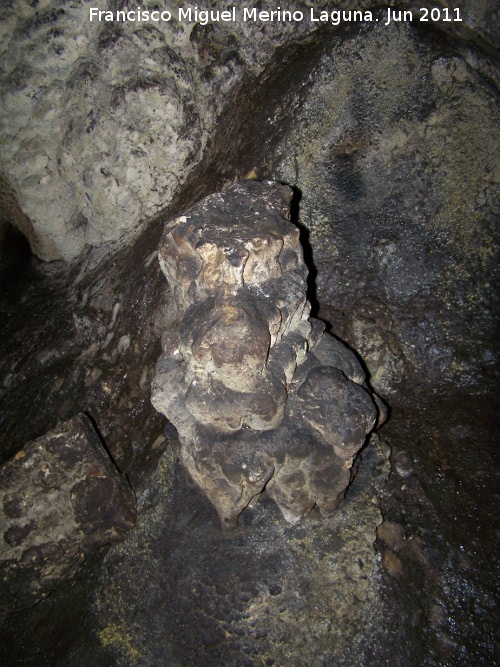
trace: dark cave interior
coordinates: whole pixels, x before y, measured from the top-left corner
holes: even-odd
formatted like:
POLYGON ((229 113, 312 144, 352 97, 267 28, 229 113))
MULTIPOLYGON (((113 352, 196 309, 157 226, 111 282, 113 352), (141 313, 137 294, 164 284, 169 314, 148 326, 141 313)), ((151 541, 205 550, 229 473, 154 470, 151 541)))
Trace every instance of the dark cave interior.
MULTIPOLYGON (((464 24, 435 25, 364 23, 289 33, 272 24, 248 34, 231 25, 195 26, 187 44, 168 42, 168 28, 141 28, 142 68, 152 59, 165 69, 164 79, 125 79, 113 113, 108 114, 107 74, 90 68, 94 52, 123 68, 139 39, 139 26, 94 25, 86 47, 86 74, 68 75, 58 124, 73 116, 71 133, 65 126, 62 182, 48 181, 45 200, 29 178, 21 178, 13 146, 22 131, 6 118, 2 138, 2 170, 27 217, 37 202, 44 213, 54 211, 54 227, 33 215, 33 231, 27 232, 0 191, 0 233, 0 470, 23 457, 25 445, 78 415, 86 414, 113 465, 133 491, 138 518, 116 541, 82 552, 78 566, 33 602, 15 605, 16 594, 31 582, 10 580, 13 563, 3 554, 0 659, 3 665, 192 665, 376 667, 389 664, 407 667, 490 667, 498 662, 498 391, 496 370, 498 357, 499 76, 494 3, 464 3, 464 24), (181 463, 179 436, 173 425, 151 405, 151 386, 164 332, 172 326, 173 296, 156 258, 166 224, 206 197, 246 178, 284 183, 295 189, 290 221, 300 228, 313 315, 360 357, 371 386, 389 407, 389 420, 368 439, 354 460, 355 473, 339 508, 325 519, 316 506, 296 524, 287 523, 266 491, 241 514, 237 531, 222 531, 216 511, 181 463), (175 156, 166 142, 161 165, 153 152, 147 168, 174 174, 154 214, 133 209, 146 169, 105 191, 117 200, 98 209, 98 176, 90 176, 97 145, 103 156, 94 171, 108 183, 108 158, 120 162, 120 151, 103 144, 115 117, 117 146, 133 124, 134 150, 145 152, 152 135, 146 104, 165 105, 157 114, 165 137, 180 117, 175 156), (68 183, 81 218, 59 215, 67 200, 54 194, 68 183), (98 136, 83 129, 90 101, 97 112, 92 116, 98 136), (97 209, 96 221, 87 216, 84 190, 97 209), (69 157, 78 164, 80 182, 73 182, 69 157), (112 227, 120 217, 121 232, 98 231, 112 227), (85 241, 72 253, 83 227, 85 241), (113 219, 120 196, 126 202, 113 219)), ((26 33, 26 15, 37 8, 5 7, 2 17, 15 25, 11 50, 34 46, 56 42, 69 50, 70 18, 84 3, 49 0, 38 9, 44 18, 26 33)), ((15 89, 16 62, 12 54, 1 72, 3 96, 15 89)), ((52 115, 35 120, 47 133, 52 115)), ((32 141, 34 154, 51 151, 32 141)), ((7 474, 0 490, 8 496, 7 474)))

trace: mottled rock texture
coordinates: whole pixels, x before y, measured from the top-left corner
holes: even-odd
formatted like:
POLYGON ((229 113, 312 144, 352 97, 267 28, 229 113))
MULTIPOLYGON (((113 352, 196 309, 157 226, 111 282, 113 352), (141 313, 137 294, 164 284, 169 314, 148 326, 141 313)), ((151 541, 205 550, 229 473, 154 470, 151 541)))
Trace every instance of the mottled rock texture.
MULTIPOLYGON (((389 473, 388 449, 374 434, 363 452, 358 474, 349 489, 348 497, 331 517, 321 518, 315 511, 293 527, 282 520, 275 504, 264 496, 257 506, 242 513, 239 530, 229 538, 219 527, 216 515, 169 451, 161 461, 148 497, 144 500, 137 525, 124 542, 109 552, 97 583, 93 622, 97 625, 99 645, 92 647, 92 657, 100 663, 107 659, 111 665, 204 665, 230 667, 237 665, 338 665, 345 667, 382 664, 377 655, 380 650, 376 627, 386 619, 386 610, 381 604, 379 591, 382 572, 374 546, 376 528, 383 519, 374 501, 389 473)), ((407 651, 405 645, 397 647, 396 652, 407 651)), ((398 642, 384 642, 386 647, 398 642)))
POLYGON ((359 35, 318 56, 312 83, 302 94, 301 119, 281 145, 272 175, 302 189, 301 220, 309 229, 317 274, 317 294, 321 315, 362 355, 370 372, 374 388, 385 395, 394 392, 404 376, 410 374, 432 384, 434 376, 471 387, 483 383, 484 370, 493 368, 495 282, 498 278, 498 185, 500 174, 498 92, 488 85, 489 68, 469 53, 450 55, 444 45, 437 49, 405 23, 359 35), (359 53, 359 59, 350 60, 348 53, 359 53))
POLYGON ((300 190, 299 221, 308 229, 316 291, 313 312, 332 324, 332 329, 360 353, 367 366, 373 388, 386 396, 396 391, 404 377, 427 386, 457 385, 479 393, 486 382, 495 385, 496 325, 498 314, 498 261, 499 103, 499 69, 485 38, 495 27, 475 36, 476 44, 451 37, 459 25, 404 23, 384 26, 381 12, 380 21, 317 38, 279 53, 257 82, 244 89, 220 123, 225 129, 214 140, 215 149, 204 164, 207 173, 216 174, 214 188, 227 181, 234 143, 260 176, 292 184, 300 190))
MULTIPOLYGON (((0 364, 1 456, 12 456, 25 444, 83 409, 95 418, 106 445, 142 500, 138 526, 112 551, 87 557, 74 579, 30 610, 12 613, 0 633, 0 663, 89 666, 146 665, 318 665, 491 666, 497 659, 495 612, 496 514, 491 499, 496 492, 494 419, 500 410, 486 395, 496 383, 494 321, 499 314, 495 297, 498 73, 498 2, 461 0, 462 23, 323 26, 303 42, 301 27, 272 24, 249 27, 244 49, 240 26, 192 25, 186 33, 159 32, 200 85, 209 114, 192 91, 185 97, 208 129, 202 162, 183 171, 174 197, 148 193, 148 201, 171 202, 164 215, 169 220, 211 193, 222 190, 255 167, 259 177, 296 184, 303 194, 293 215, 309 231, 308 280, 314 313, 330 321, 335 332, 360 351, 380 392, 391 392, 392 417, 384 433, 395 453, 388 489, 373 484, 381 466, 364 467, 371 448, 363 449, 358 472, 344 501, 332 516, 321 521, 314 510, 297 525, 288 525, 264 493, 258 504, 242 513, 239 531, 229 536, 220 530, 218 516, 174 457, 175 432, 151 405, 149 391, 172 298, 156 258, 164 219, 144 227, 134 216, 136 191, 147 208, 141 179, 151 187, 153 162, 136 178, 140 158, 131 151, 124 128, 149 126, 149 99, 166 136, 171 137, 163 85, 134 92, 133 85, 156 61, 156 47, 137 41, 147 25, 120 25, 114 47, 114 26, 95 25, 88 40, 85 21, 73 20, 85 3, 2 2, 0 125, 5 215, 14 221, 25 215, 42 244, 52 233, 61 251, 33 249, 41 256, 74 256, 88 248, 121 250, 90 269, 84 261, 67 273, 34 261, 13 234, 0 232, 1 265, 9 264, 10 275, 0 275, 0 364), (382 512, 385 520, 404 526, 404 540, 383 544, 381 564, 373 543, 382 512), (99 216, 82 226, 62 223, 87 206, 86 194, 97 199, 99 216), (83 83, 78 76, 81 55, 96 66, 83 83), (62 169, 45 181, 44 151, 62 169), (106 179, 100 168, 117 177, 104 198, 98 191, 106 179), (115 113, 107 104, 109 94, 122 85, 115 113), (44 14, 53 7, 65 9, 50 26, 44 14), (35 31, 17 30, 39 13, 35 31), (97 164, 95 185, 83 173, 97 164), (150 477, 166 447, 161 467, 150 477)), ((159 67, 162 81, 177 101, 173 79, 188 75, 159 67)), ((166 148, 161 170, 178 168, 177 157, 166 148)), ((182 137, 180 156, 191 139, 182 137)))
POLYGON ((366 387, 363 371, 353 352, 325 331, 323 323, 310 317, 310 306, 307 297, 307 269, 303 260, 299 228, 288 221, 293 190, 273 182, 242 181, 224 192, 211 195, 184 214, 167 224, 158 257, 177 306, 177 321, 171 324, 162 338, 162 355, 157 364, 152 393, 153 405, 177 427, 181 441, 181 456, 186 468, 215 505, 224 524, 232 526, 243 509, 266 488, 288 521, 295 522, 316 504, 325 516, 335 510, 349 482, 352 460, 376 422, 377 409, 366 387))
MULTIPOLYGON (((176 20, 179 2, 168 0, 161 3, 161 9, 172 12, 172 22, 101 22, 88 20, 91 5, 102 10, 137 10, 136 0, 104 0, 96 3, 67 0, 15 0, 0 7, 0 69, 1 118, 0 201, 6 218, 27 234, 34 252, 44 260, 75 260, 88 248, 102 248, 131 238, 143 222, 169 203, 191 169, 199 160, 222 107, 244 75, 259 70, 280 43, 312 30, 316 26, 307 21, 298 24, 272 23, 263 31, 257 23, 207 24, 176 20)), ((143 10, 157 8, 157 2, 147 0, 140 5, 143 10)), ((215 10, 225 8, 229 3, 221 1, 210 3, 215 10)), ((274 6, 270 0, 261 6, 274 6)))
POLYGON ((135 497, 125 478, 120 474, 105 451, 89 419, 82 415, 76 417, 41 437, 29 443, 12 459, 0 466, 0 582, 0 606, 2 610, 30 606, 47 596, 59 584, 73 574, 85 555, 107 545, 121 541, 136 522, 135 497))
MULTIPOLYGON (((164 0, 160 9, 172 12, 172 22, 110 22, 89 20, 89 8, 96 5, 102 11, 137 10, 136 0, 101 0, 98 5, 87 0, 11 0, 0 7, 0 67, 1 121, 0 198, 4 216, 27 235, 34 252, 45 260, 74 260, 91 247, 105 252, 134 237, 144 221, 170 203, 195 165, 199 162, 222 111, 242 82, 260 73, 278 47, 307 37, 319 29, 343 34, 344 27, 309 21, 310 2, 295 0, 293 9, 304 11, 304 21, 202 23, 176 20, 179 2, 164 0)), ((486 48, 495 43, 495 12, 487 3, 472 1, 461 3, 463 22, 431 26, 477 41, 486 48)), ((334 6, 349 9, 373 9, 370 0, 342 0, 334 6)), ((218 0, 209 4, 214 11, 227 9, 231 2, 218 0)), ((314 2, 315 13, 332 8, 327 0, 314 2)), ((275 0, 263 0, 258 7, 263 10, 276 10, 275 0)), ((139 5, 144 10, 158 8, 156 0, 146 0, 139 5)), ((250 169, 253 165, 239 165, 239 169, 250 169)))
MULTIPOLYGON (((0 217, 20 227, 39 258, 74 260, 93 248, 95 257, 136 239, 144 221, 179 199, 190 203, 229 184, 255 167, 260 177, 291 183, 302 190, 301 222, 309 228, 321 315, 365 359, 373 386, 382 393, 393 393, 403 378, 412 375, 427 383, 458 383, 474 391, 493 370, 495 286, 498 165, 498 67, 493 53, 498 40, 498 9, 494 2, 461 2, 461 21, 418 22, 385 25, 385 11, 373 10, 378 22, 340 25, 278 22, 193 23, 89 22, 87 2, 17 0, 2 6, 0 28, 1 95, 0 217)), ((100 3, 100 10, 137 8, 133 1, 100 3)), ((370 2, 337 2, 338 7, 370 9, 370 2)), ((177 2, 164 2, 165 8, 175 14, 177 2)), ((225 8, 228 2, 212 2, 213 10, 225 8)), ((275 2, 261 2, 262 9, 275 9, 275 2)), ((306 1, 293 4, 307 14, 306 1)), ((318 12, 332 3, 313 3, 318 12)))

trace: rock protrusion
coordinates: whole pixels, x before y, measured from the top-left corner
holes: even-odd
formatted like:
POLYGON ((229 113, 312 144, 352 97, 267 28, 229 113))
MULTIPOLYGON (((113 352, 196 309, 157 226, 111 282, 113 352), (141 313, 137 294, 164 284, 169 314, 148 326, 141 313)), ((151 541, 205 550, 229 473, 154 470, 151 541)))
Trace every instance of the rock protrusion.
POLYGON ((152 392, 152 403, 178 428, 181 444, 181 457, 187 469, 218 510, 224 525, 233 525, 244 508, 266 488, 288 521, 295 522, 316 504, 325 516, 335 510, 349 482, 353 458, 374 426, 378 414, 359 360, 351 350, 324 330, 323 322, 311 318, 307 294, 307 272, 297 227, 288 220, 293 190, 274 182, 244 181, 209 197, 167 225, 159 253, 160 266, 169 283, 177 311, 177 319, 162 336, 162 354, 158 362, 152 392))
POLYGON ((104 449, 89 419, 80 414, 28 444, 10 460, 0 467, 0 508, 1 528, 0 553, 0 609, 27 608, 50 594, 55 587, 72 575, 86 554, 94 551, 105 545, 120 541, 134 524, 136 515, 135 496, 127 481, 118 471, 104 449))

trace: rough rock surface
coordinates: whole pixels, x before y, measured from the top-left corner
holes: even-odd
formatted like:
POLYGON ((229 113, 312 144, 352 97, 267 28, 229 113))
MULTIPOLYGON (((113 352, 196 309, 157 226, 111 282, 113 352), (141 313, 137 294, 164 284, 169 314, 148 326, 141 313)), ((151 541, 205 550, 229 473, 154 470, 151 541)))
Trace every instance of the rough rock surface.
MULTIPOLYGON (((0 277, 0 362, 1 456, 11 456, 27 442, 84 409, 94 418, 110 452, 143 499, 138 528, 102 562, 102 554, 88 555, 74 578, 32 609, 12 612, 0 631, 0 663, 114 667, 129 664, 277 665, 441 665, 491 667, 498 659, 498 602, 493 583, 498 580, 498 516, 491 501, 498 488, 496 469, 498 399, 494 326, 498 318, 495 208, 498 90, 498 2, 462 0, 463 23, 322 27, 309 42, 295 43, 295 28, 270 62, 266 61, 279 41, 272 25, 258 29, 239 53, 226 26, 192 26, 191 52, 213 108, 232 103, 220 117, 205 149, 205 162, 191 172, 165 216, 169 218, 255 169, 260 177, 299 185, 303 196, 295 213, 310 232, 309 267, 316 265, 314 310, 362 355, 380 392, 393 392, 391 420, 383 432, 395 452, 389 486, 373 494, 361 464, 344 502, 330 518, 319 521, 315 511, 294 527, 281 520, 274 504, 263 499, 241 515, 241 532, 229 536, 221 532, 216 514, 175 461, 150 476, 173 433, 150 404, 149 389, 170 299, 156 257, 162 226, 154 222, 129 246, 90 270, 84 262, 68 274, 41 265, 0 230, 0 250, 7 248, 11 278, 0 277), (224 82, 233 85, 238 67, 250 74, 240 91, 227 96, 224 82), (379 532, 379 562, 372 544, 381 510, 387 524, 379 532), (362 604, 368 590, 372 604, 362 604)), ((47 230, 58 217, 57 180, 43 191, 41 150, 60 150, 59 128, 91 111, 86 97, 75 93, 78 105, 59 112, 57 101, 42 123, 33 112, 40 100, 28 87, 16 89, 19 106, 1 105, 2 159, 20 139, 26 159, 8 164, 10 215, 20 214, 12 200, 47 196, 47 230), (16 180, 9 169, 22 171, 31 165, 33 179, 16 180)), ((54 76, 69 82, 59 57, 44 58, 58 41, 68 53, 86 39, 80 22, 73 32, 64 22, 72 15, 69 10, 56 18, 65 33, 51 40, 47 23, 24 39, 10 20, 2 40, 2 90, 16 82, 8 77, 18 64, 37 92, 37 74, 47 83, 46 64, 55 63, 54 76)), ((148 49, 134 46, 136 26, 128 26, 102 76, 117 70, 129 47, 131 71, 147 65, 148 49)), ((88 224, 88 245, 114 233, 111 215, 88 224)), ((21 7, 32 16, 52 6, 49 2, 3 2, 2 19, 21 7)), ((72 153, 78 178, 68 169, 59 178, 78 183, 84 172, 78 150, 72 153)), ((68 226, 60 237, 63 247, 84 231, 68 226)), ((117 124, 98 140, 104 146, 121 136, 117 124)), ((132 179, 115 185, 122 198, 130 198, 132 179)), ((120 230, 140 227, 132 216, 119 220, 120 230)), ((126 122, 126 104, 112 117, 126 122)), ((98 62, 92 39, 86 53, 98 62)), ((98 77, 84 87, 94 91, 98 77)), ((96 158, 89 144, 84 155, 96 158)))
MULTIPOLYGON (((224 106, 245 79, 260 73, 278 47, 306 38, 319 29, 343 35, 345 26, 309 21, 311 2, 296 0, 292 9, 304 11, 304 21, 225 22, 177 21, 179 2, 164 0, 160 6, 175 17, 171 22, 113 21, 89 21, 90 1, 58 0, 13 0, 0 7, 0 69, 1 118, 0 203, 8 220, 19 226, 29 239, 34 252, 45 260, 74 260, 89 248, 103 249, 133 237, 143 221, 170 203, 200 158, 224 106)), ((463 22, 439 23, 434 27, 478 41, 486 49, 495 44, 495 9, 488 3, 471 0, 461 3, 463 22)), ((99 11, 137 10, 136 0, 102 0, 98 4, 99 11)), ((340 0, 334 7, 349 10, 374 8, 371 0, 340 0)), ((209 5, 215 13, 232 5, 225 0, 216 0, 209 5)), ((327 0, 314 1, 315 12, 333 8, 327 0)), ((158 8, 156 0, 146 0, 139 4, 144 11, 158 8)), ((276 10, 275 0, 262 0, 258 9, 276 10)), ((253 164, 238 166, 250 170, 253 164)), ((413 3, 400 2, 402 8, 413 3)))
POLYGON ((0 516, 1 520, 0 561, 0 609, 21 608, 33 605, 52 592, 56 586, 73 574, 85 555, 109 544, 119 542, 135 523, 135 496, 124 477, 120 475, 102 446, 89 419, 84 416, 77 416, 38 439, 29 443, 12 459, 0 466, 0 516))
POLYGON ((423 384, 458 384, 470 391, 480 391, 486 381, 495 385, 496 326, 499 310, 498 292, 499 138, 499 74, 496 59, 488 57, 488 48, 475 48, 440 32, 446 26, 403 23, 384 26, 382 11, 380 21, 338 34, 326 34, 311 43, 297 45, 278 55, 259 79, 241 93, 220 123, 225 130, 214 139, 215 150, 203 166, 208 173, 220 175, 217 184, 224 184, 233 158, 231 147, 237 142, 247 161, 255 165, 258 176, 291 184, 300 189, 299 220, 308 232, 316 289, 313 313, 330 322, 334 331, 363 357, 374 389, 383 395, 394 393, 404 377, 423 384))
MULTIPOLYGON (((44 260, 77 259, 87 248, 102 248, 136 232, 142 222, 169 204, 190 170, 198 162, 221 109, 237 83, 251 71, 258 71, 280 43, 314 29, 315 25, 305 21, 299 25, 274 22, 264 31, 255 23, 202 25, 194 20, 177 21, 178 1, 165 0, 160 7, 174 16, 172 22, 107 21, 88 20, 91 3, 66 0, 15 0, 0 7, 1 115, 0 205, 6 218, 25 232, 35 253, 44 260)), ((107 0, 98 2, 99 11, 137 10, 136 0, 107 0)), ((142 2, 142 10, 158 8, 153 0, 142 2)), ((228 2, 211 2, 213 10, 226 8, 228 2)), ((271 0, 261 5, 273 7, 271 0)))
POLYGON ((122 665, 203 665, 227 667, 269 665, 377 665, 377 628, 385 619, 379 592, 382 569, 374 547, 376 528, 383 520, 375 500, 389 472, 389 448, 374 434, 363 451, 358 473, 343 503, 331 517, 323 518, 315 511, 293 527, 281 520, 279 511, 265 493, 257 506, 242 513, 239 530, 229 535, 220 530, 215 512, 196 490, 170 451, 162 459, 149 494, 143 498, 138 524, 125 541, 107 555, 96 589, 92 623, 97 624, 99 643, 90 654, 92 659, 122 665))
POLYGON ((316 504, 326 516, 336 508, 349 482, 352 460, 376 422, 377 408, 364 384, 364 374, 352 351, 325 332, 323 323, 309 317, 310 306, 307 300, 307 269, 303 260, 299 228, 288 221, 293 190, 273 182, 242 181, 224 192, 212 195, 167 225, 159 253, 160 266, 169 283, 178 311, 178 321, 169 325, 162 339, 162 355, 158 362, 152 390, 152 404, 176 426, 181 437, 181 456, 186 468, 215 505, 224 524, 233 525, 241 512, 266 487, 287 520, 294 523, 316 504))
POLYGON ((492 73, 485 61, 466 52, 460 57, 432 47, 424 36, 416 35, 409 24, 373 29, 370 34, 355 36, 333 52, 321 54, 314 69, 314 82, 302 95, 301 120, 285 141, 273 175, 302 189, 301 222, 308 227, 317 271, 317 296, 322 316, 331 321, 336 332, 358 351, 366 362, 373 387, 384 395, 393 392, 407 372, 428 380, 435 373, 470 386, 483 381, 484 373, 474 376, 471 365, 492 368, 492 348, 485 335, 494 338, 494 323, 491 317, 498 252, 497 222, 500 209, 498 182, 500 177, 498 93, 487 84, 492 73), (361 54, 359 60, 349 60, 348 52, 361 54))

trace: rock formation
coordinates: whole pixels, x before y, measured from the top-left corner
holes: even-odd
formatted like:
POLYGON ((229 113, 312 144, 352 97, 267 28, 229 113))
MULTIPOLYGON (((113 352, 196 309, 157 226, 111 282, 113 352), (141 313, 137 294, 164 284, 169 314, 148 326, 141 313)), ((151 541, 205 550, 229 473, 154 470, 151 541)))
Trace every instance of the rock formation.
MULTIPOLYGON (((28 612, 10 614, 0 633, 0 664, 155 665, 352 664, 494 664, 496 629, 491 588, 495 561, 493 494, 498 352, 499 111, 498 2, 470 0, 458 3, 461 21, 418 21, 418 8, 408 0, 399 0, 390 7, 414 10, 414 20, 385 24, 386 8, 365 0, 338 0, 338 9, 374 9, 374 21, 337 25, 303 22, 89 22, 89 4, 67 0, 12 0, 0 6, 0 342, 0 461, 11 459, 4 471, 27 472, 28 443, 84 409, 93 415, 108 449, 135 489, 140 525, 104 559, 88 557, 79 577, 28 612), (238 276, 233 263, 201 258, 185 244, 182 264, 210 266, 182 287, 171 274, 171 294, 156 258, 164 223, 212 193, 221 191, 253 171, 260 180, 291 183, 301 192, 300 220, 310 245, 316 290, 311 312, 332 323, 334 332, 362 355, 372 389, 390 398, 394 417, 384 435, 392 445, 390 484, 382 489, 379 473, 388 474, 387 450, 374 437, 357 458, 347 500, 322 522, 315 513, 290 528, 269 496, 273 493, 292 521, 314 501, 328 514, 347 478, 348 455, 340 443, 359 444, 367 424, 349 437, 350 398, 368 399, 355 357, 308 319, 308 305, 288 328, 272 314, 293 306, 285 279, 284 305, 265 310, 274 279, 221 293, 215 272, 219 265, 238 276), (163 331, 166 354, 160 365, 173 382, 155 395, 181 432, 183 460, 230 520, 271 475, 256 509, 242 512, 242 531, 232 540, 220 531, 216 514, 174 460, 178 442, 173 425, 152 407, 149 394, 163 331), (375 531, 383 516, 400 530, 395 538, 375 531), (27 254, 27 241, 38 258, 68 260, 45 267, 27 254), (233 344, 239 333, 249 353, 239 362, 233 344), (170 311, 175 289, 179 304, 175 322, 170 311)), ((64 494, 39 490, 36 527, 30 530, 35 504, 21 518, 1 516, 16 507, 0 499, 0 537, 14 571, 1 590, 21 600, 18 574, 63 578, 62 559, 72 568, 100 531, 83 533, 71 519, 71 480, 64 494), (40 543, 41 511, 60 508, 58 526, 71 527, 66 552, 47 547, 57 530, 40 543)), ((100 0, 99 9, 155 9, 157 0, 100 0)), ((255 192, 233 209, 238 225, 260 201, 255 192)), ((333 8, 328 0, 294 0, 292 8, 305 11, 333 8)), ((297 264, 286 280, 306 286, 297 264)), ((100 490, 100 477, 89 474, 89 489, 100 490)), ((227 8, 228 0, 212 0, 210 9, 227 8)), ((261 10, 276 9, 275 0, 261 0, 261 10)), ((164 9, 175 11, 180 2, 162 0, 164 9)), ((446 3, 432 3, 442 18, 446 3)))
POLYGON ((120 541, 135 522, 135 498, 132 490, 110 460, 88 418, 82 415, 76 417, 41 437, 29 443, 14 457, 0 468, 0 520, 1 525, 0 556, 0 609, 30 607, 53 591, 57 585, 73 574, 85 555, 105 545, 120 541))
POLYGON ((167 225, 159 253, 159 262, 170 286, 177 309, 177 320, 162 336, 162 354, 158 362, 152 390, 152 403, 179 429, 182 462, 216 507, 224 525, 233 526, 242 510, 266 488, 288 521, 294 523, 316 504, 324 516, 335 510, 348 484, 353 459, 376 422, 377 408, 365 384, 364 372, 353 352, 324 330, 323 322, 309 317, 310 306, 306 296, 307 269, 303 259, 299 228, 288 221, 292 189, 274 182, 244 181, 209 197, 167 225))
MULTIPOLYGON (((259 71, 278 45, 312 31, 316 24, 305 21, 297 23, 273 22, 262 32, 260 23, 244 22, 202 25, 194 19, 178 20, 178 2, 163 0, 162 9, 172 12, 172 21, 90 21, 89 4, 62 0, 21 0, 0 6, 0 76, 2 154, 0 158, 0 215, 18 227, 28 238, 34 252, 44 260, 74 260, 91 248, 102 248, 132 240, 142 222, 168 205, 191 169, 197 164, 223 105, 249 71, 259 71)), ((98 10, 138 10, 136 0, 102 0, 98 10)), ((228 3, 218 0, 210 7, 222 10, 228 3)), ((261 8, 274 9, 274 0, 266 0, 261 8)), ((308 6, 305 0, 297 0, 297 6, 308 6)))

